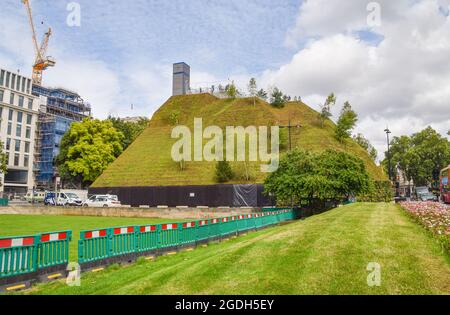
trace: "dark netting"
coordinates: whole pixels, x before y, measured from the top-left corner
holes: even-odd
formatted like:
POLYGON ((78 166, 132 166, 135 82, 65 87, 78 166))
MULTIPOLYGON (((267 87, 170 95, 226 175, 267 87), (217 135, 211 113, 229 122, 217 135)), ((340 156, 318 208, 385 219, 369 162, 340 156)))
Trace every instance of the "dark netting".
POLYGON ((222 206, 243 207, 247 206, 252 207, 274 206, 274 202, 263 194, 264 189, 263 185, 254 185, 219 185, 197 186, 179 186, 157 187, 124 187, 102 188, 89 188, 89 194, 108 194, 117 195, 123 205, 130 205, 134 207, 146 205, 154 207, 160 205, 165 205, 170 207, 183 206, 187 206, 191 207, 202 206, 218 207, 222 206))

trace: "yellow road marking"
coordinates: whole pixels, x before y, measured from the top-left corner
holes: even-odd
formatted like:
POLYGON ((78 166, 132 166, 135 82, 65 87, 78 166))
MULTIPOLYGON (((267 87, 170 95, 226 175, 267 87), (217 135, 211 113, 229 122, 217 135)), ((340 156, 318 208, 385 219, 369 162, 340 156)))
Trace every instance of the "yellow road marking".
POLYGON ((25 288, 26 286, 25 284, 22 284, 14 286, 10 287, 7 287, 6 289, 7 291, 11 291, 25 288))
POLYGON ((46 278, 51 279, 57 278, 62 276, 61 273, 57 273, 57 274, 50 275, 46 278))

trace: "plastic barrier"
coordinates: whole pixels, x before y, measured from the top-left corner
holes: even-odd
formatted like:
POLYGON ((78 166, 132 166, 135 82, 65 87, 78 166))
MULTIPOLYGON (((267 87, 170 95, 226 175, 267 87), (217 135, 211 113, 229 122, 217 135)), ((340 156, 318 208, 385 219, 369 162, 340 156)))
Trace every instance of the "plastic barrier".
POLYGON ((0 238, 0 278, 12 277, 31 273, 48 268, 60 265, 64 265, 68 263, 69 257, 69 243, 71 240, 71 231, 57 232, 47 233, 29 236, 24 236, 4 238, 0 238))
POLYGON ((280 210, 254 214, 237 215, 235 216, 180 223, 176 223, 155 225, 133 226, 114 228, 92 231, 82 231, 80 236, 79 247, 79 263, 89 263, 123 255, 143 253, 145 252, 168 251, 181 246, 189 246, 218 239, 237 234, 241 232, 253 230, 272 225, 288 220, 294 216, 293 210, 280 210))

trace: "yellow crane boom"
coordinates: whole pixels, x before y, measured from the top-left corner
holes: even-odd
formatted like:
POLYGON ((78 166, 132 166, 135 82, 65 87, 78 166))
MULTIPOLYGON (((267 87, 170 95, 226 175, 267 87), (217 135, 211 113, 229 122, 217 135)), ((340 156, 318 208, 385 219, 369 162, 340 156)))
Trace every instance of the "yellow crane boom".
POLYGON ((28 0, 21 0, 25 6, 27 11, 28 17, 32 32, 32 37, 35 53, 35 60, 33 66, 33 71, 32 76, 33 84, 40 85, 42 84, 42 75, 44 70, 55 65, 55 61, 50 58, 52 57, 46 56, 47 51, 49 39, 52 34, 52 30, 50 27, 44 35, 41 45, 39 46, 37 39, 33 18, 32 13, 31 6, 28 0))

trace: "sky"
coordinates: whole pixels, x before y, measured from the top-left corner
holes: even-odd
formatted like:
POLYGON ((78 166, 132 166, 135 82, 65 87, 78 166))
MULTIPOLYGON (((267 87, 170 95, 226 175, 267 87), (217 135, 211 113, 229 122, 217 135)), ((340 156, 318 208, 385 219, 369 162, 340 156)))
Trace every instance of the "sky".
MULTIPOLYGON (((337 95, 337 103, 333 111, 335 120, 344 102, 349 101, 360 117, 355 132, 364 134, 380 152, 380 158, 386 147, 384 129, 388 126, 394 135, 412 134, 430 125, 445 136, 450 127, 450 0, 380 0, 375 2, 360 0, 225 0, 132 0, 128 1, 110 0, 31 0, 39 40, 50 26, 53 30, 48 52, 58 63, 44 73, 43 85, 63 87, 76 91, 92 105, 94 117, 105 118, 109 115, 120 116, 151 116, 171 95, 172 63, 183 61, 191 65, 191 87, 195 88, 227 83, 232 80, 243 90, 249 79, 255 76, 259 87, 269 90, 275 86, 293 97, 300 96, 305 103, 317 110, 331 91, 337 95), (80 25, 73 25, 73 17, 79 7, 80 25)), ((20 0, 2 0, 0 7, 0 67, 30 75, 34 56, 30 30, 25 9, 20 0)))

